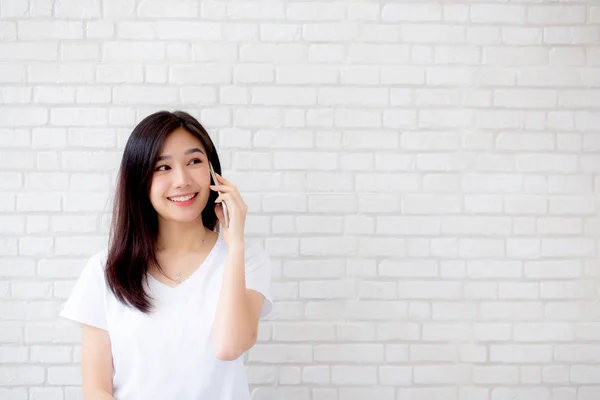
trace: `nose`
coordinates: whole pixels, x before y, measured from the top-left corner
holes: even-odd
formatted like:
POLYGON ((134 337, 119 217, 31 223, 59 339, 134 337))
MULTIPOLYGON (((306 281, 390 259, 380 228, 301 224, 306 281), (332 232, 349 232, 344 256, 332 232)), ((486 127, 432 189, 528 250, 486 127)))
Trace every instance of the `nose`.
POLYGON ((174 183, 175 187, 180 188, 182 188, 190 185, 191 180, 188 172, 185 167, 181 168, 175 168, 174 179, 174 183))

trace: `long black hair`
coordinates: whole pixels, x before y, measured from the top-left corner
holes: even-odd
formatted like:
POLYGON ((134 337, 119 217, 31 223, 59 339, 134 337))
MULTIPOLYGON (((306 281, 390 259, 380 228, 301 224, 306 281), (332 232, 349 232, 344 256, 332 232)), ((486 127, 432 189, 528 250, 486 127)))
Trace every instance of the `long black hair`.
MULTIPOLYGON (((156 250, 158 231, 158 216, 150 201, 150 190, 154 168, 165 140, 170 133, 179 128, 183 128, 201 141, 206 151, 206 155, 217 173, 221 175, 221 166, 215 146, 206 130, 194 117, 183 111, 160 111, 146 117, 135 127, 126 143, 118 175, 109 241, 109 247, 105 273, 107 284, 118 300, 127 305, 132 306, 144 313, 152 312, 152 300, 144 289, 143 280, 147 279, 148 267, 152 265, 157 266, 156 250)), ((202 212, 202 223, 207 228, 213 231, 218 220, 214 208, 206 206, 202 212)), ((207 204, 213 204, 219 194, 211 190, 207 204)))

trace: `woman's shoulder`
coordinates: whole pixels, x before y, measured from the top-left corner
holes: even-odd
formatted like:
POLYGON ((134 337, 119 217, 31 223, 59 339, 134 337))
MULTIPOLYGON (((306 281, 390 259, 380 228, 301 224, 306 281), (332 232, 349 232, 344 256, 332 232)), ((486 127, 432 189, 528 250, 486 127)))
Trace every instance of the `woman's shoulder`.
POLYGON ((83 278, 106 281, 104 278, 106 267, 108 251, 106 250, 101 250, 94 253, 88 257, 81 274, 82 279, 83 278))
POLYGON ((97 268, 100 269, 104 270, 106 267, 106 265, 108 257, 108 249, 104 249, 98 251, 90 256, 89 256, 88 260, 88 264, 91 264, 97 268))

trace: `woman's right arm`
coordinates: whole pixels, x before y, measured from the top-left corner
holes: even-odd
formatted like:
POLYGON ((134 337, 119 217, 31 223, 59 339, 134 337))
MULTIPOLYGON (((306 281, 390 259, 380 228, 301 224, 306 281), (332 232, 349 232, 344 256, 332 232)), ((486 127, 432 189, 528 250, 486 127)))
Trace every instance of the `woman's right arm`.
POLYGON ((113 376, 113 363, 111 345, 110 339, 108 331, 86 324, 82 324, 82 358, 81 362, 82 370, 82 391, 84 400, 114 400, 112 380, 113 376))

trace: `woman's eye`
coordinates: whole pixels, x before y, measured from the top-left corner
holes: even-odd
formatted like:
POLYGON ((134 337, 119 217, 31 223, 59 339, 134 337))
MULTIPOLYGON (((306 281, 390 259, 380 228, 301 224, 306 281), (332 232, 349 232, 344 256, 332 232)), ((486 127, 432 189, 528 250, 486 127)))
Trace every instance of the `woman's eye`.
MULTIPOLYGON (((161 165, 154 170, 157 171, 165 171, 171 169, 168 165, 161 165)), ((193 159, 188 163, 191 164, 196 164, 201 163, 201 160, 199 159, 193 159)))

